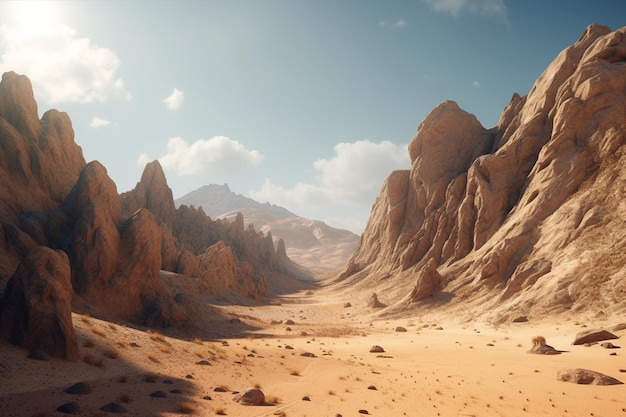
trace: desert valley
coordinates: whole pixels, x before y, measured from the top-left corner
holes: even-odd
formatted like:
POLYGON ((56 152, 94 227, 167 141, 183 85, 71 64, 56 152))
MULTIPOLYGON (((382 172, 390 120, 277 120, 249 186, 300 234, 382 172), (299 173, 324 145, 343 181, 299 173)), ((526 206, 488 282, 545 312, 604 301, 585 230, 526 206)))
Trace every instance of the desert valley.
POLYGON ((40 118, 28 75, 5 73, 0 84, 0 349, 0 416, 282 416, 626 416, 626 366, 621 340, 626 334, 626 32, 594 24, 554 59, 526 96, 514 95, 494 128, 486 128, 451 100, 440 104, 422 121, 408 148, 412 169, 390 172, 375 202, 366 228, 355 247, 351 236, 318 227, 313 235, 334 237, 314 246, 290 247, 295 221, 289 216, 272 220, 275 229, 263 228, 262 219, 249 223, 241 212, 215 219, 200 206, 175 203, 159 161, 150 162, 133 190, 120 194, 100 162, 85 162, 67 114, 51 109, 40 118))

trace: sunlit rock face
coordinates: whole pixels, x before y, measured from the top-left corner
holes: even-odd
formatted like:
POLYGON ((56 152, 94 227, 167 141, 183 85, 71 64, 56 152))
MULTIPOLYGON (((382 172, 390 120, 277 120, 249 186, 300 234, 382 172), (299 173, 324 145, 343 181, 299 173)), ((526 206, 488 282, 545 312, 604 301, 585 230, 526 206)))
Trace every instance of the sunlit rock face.
POLYGON ((411 170, 393 172, 385 182, 375 203, 359 248, 337 280, 347 285, 379 287, 377 292, 395 301, 390 310, 466 306, 468 315, 490 315, 495 320, 502 320, 531 306, 538 312, 605 309, 614 311, 626 309, 626 254, 626 157, 624 153, 626 130, 626 27, 613 32, 607 27, 592 24, 573 45, 562 51, 537 80, 527 96, 514 95, 494 128, 486 129, 472 116, 452 102, 445 102, 434 108, 421 124, 409 147, 411 170))
MULTIPOLYGON (((23 312, 19 300, 35 299, 27 293, 32 277, 48 277, 50 291, 57 291, 54 296, 43 295, 40 302, 43 306, 49 299, 68 300, 105 317, 129 320, 151 326, 177 326, 189 318, 185 306, 179 303, 172 286, 166 285, 161 276, 163 270, 186 274, 181 279, 199 278, 200 287, 209 295, 235 294, 243 299, 265 300, 269 294, 268 280, 287 275, 283 264, 289 261, 283 251, 276 253, 271 235, 256 232, 252 227, 245 228, 241 214, 233 221, 213 221, 200 210, 187 207, 176 208, 163 171, 158 161, 148 163, 136 188, 120 196, 105 167, 97 161, 85 162, 81 149, 74 141, 74 134, 69 116, 54 109, 46 112, 40 120, 30 81, 27 77, 10 72, 3 75, 0 85, 0 235, 0 289, 8 288, 1 303, 9 310, 23 312), (68 285, 62 291, 57 288, 67 279, 68 285)), ((69 341, 63 352, 56 342, 47 347, 52 354, 72 359, 74 354, 69 341)), ((28 335, 18 340, 9 332, 1 336, 22 345, 33 347, 28 335)), ((70 303, 63 306, 57 318, 72 310, 70 303)), ((63 321, 59 319, 41 317, 40 322, 63 321)), ((45 310, 44 306, 27 313, 31 316, 45 310)), ((34 317, 27 316, 30 323, 38 323, 34 317)))

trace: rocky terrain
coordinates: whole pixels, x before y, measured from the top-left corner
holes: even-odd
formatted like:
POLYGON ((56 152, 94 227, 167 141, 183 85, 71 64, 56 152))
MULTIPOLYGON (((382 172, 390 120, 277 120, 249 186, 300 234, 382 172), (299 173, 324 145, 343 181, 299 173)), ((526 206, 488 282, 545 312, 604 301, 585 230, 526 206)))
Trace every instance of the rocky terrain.
POLYGON ((484 315, 499 323, 520 315, 538 316, 559 314, 569 310, 594 314, 613 314, 626 312, 626 140, 626 28, 613 32, 607 27, 591 24, 576 43, 562 51, 538 79, 527 96, 514 95, 494 128, 486 129, 475 118, 450 101, 440 104, 423 120, 408 147, 412 168, 390 173, 376 201, 359 248, 337 279, 344 287, 359 291, 365 298, 374 290, 388 306, 387 313, 441 309, 457 310, 465 320, 484 315))
POLYGON ((558 415, 569 416, 618 416, 626 414, 625 369, 620 339, 624 336, 626 216, 625 201, 626 27, 614 32, 594 24, 547 68, 526 97, 514 95, 495 128, 487 129, 452 102, 442 103, 423 121, 409 147, 413 168, 391 173, 382 188, 359 247, 345 268, 313 287, 294 279, 307 273, 287 257, 283 240, 275 246, 271 235, 256 231, 239 213, 231 220, 210 218, 200 207, 176 206, 158 161, 148 164, 136 188, 120 196, 101 163, 84 161, 67 115, 51 109, 40 120, 28 77, 6 72, 0 84, 0 261, 0 416, 201 415, 271 416, 351 415, 498 416, 558 415))
POLYGON ((71 329, 69 316, 73 308, 110 318, 157 326, 187 326, 194 299, 178 290, 184 284, 191 294, 234 300, 260 301, 288 286, 299 287, 291 272, 294 264, 288 259, 282 241, 275 246, 272 237, 245 226, 241 215, 232 222, 225 220, 213 221, 199 209, 182 206, 177 209, 160 165, 156 161, 147 165, 140 181, 134 189, 120 196, 105 167, 95 160, 86 164, 80 147, 75 143, 71 122, 67 114, 50 109, 39 121, 37 105, 28 77, 6 72, 0 84, 0 205, 0 287, 3 293, 0 310, 3 338, 31 349, 42 349, 51 354, 71 359, 76 356, 75 337, 71 329), (42 340, 42 328, 51 328, 50 343, 42 340), (164 270, 172 273, 163 278, 164 270))
POLYGON ((349 231, 334 228, 321 221, 302 218, 282 207, 267 203, 262 204, 254 200, 232 192, 227 184, 217 185, 213 184, 201 187, 174 201, 178 205, 183 204, 202 208, 208 215, 214 218, 225 218, 233 221, 239 213, 243 214, 245 226, 253 225, 255 229, 267 234, 271 234, 276 245, 280 240, 284 241, 286 252, 289 258, 298 264, 306 268, 313 274, 333 272, 343 268, 358 246, 359 236, 349 231))

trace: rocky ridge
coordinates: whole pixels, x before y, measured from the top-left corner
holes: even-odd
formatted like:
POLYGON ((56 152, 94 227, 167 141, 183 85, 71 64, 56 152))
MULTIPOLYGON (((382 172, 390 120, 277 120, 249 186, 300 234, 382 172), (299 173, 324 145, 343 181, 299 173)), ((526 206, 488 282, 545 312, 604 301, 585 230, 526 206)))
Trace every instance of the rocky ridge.
POLYGON ((160 164, 156 161, 147 165, 140 181, 134 189, 120 196, 105 167, 95 160, 86 164, 81 149, 74 141, 74 133, 68 115, 54 110, 47 111, 40 121, 31 85, 27 77, 10 72, 4 74, 0 86, 0 198, 0 286, 3 294, 0 303, 0 322, 4 323, 1 337, 30 349, 42 349, 53 355, 74 359, 76 355, 76 340, 71 331, 71 302, 101 316, 154 326, 184 325, 188 320, 188 300, 162 278, 163 271, 186 274, 177 276, 180 283, 195 283, 194 294, 216 297, 238 296, 240 300, 261 300, 270 295, 268 281, 274 279, 289 280, 291 264, 282 246, 275 248, 271 235, 255 231, 253 227, 244 228, 243 218, 213 221, 199 209, 185 207, 176 208, 160 164), (50 343, 40 340, 42 326, 51 329, 50 343))
POLYGON ((359 236, 349 231, 334 228, 321 221, 302 218, 282 207, 268 203, 262 204, 254 200, 232 192, 227 184, 221 185, 212 184, 201 187, 174 201, 177 205, 184 204, 189 206, 200 207, 213 218, 234 221, 240 213, 244 215, 244 223, 246 227, 253 225, 255 229, 267 234, 272 234, 276 246, 282 240, 290 259, 309 270, 311 274, 334 272, 343 268, 358 246, 359 236))
POLYGON ((461 308, 468 319, 482 315, 499 322, 520 314, 535 316, 569 310, 612 313, 626 310, 626 227, 626 152, 626 27, 615 31, 595 24, 588 27, 577 42, 560 53, 537 80, 527 96, 514 95, 494 128, 486 129, 472 116, 450 101, 440 104, 423 120, 408 148, 412 163, 411 169, 390 173, 374 205, 359 248, 336 280, 344 287, 375 290, 389 306, 387 313, 424 308, 461 308))

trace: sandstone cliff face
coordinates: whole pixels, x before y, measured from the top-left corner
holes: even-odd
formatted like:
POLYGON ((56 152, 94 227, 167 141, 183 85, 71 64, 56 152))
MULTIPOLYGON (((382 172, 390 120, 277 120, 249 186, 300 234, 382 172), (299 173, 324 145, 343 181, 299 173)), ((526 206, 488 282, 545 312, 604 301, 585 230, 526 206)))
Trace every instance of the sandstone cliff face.
POLYGON ((70 266, 68 258, 64 252, 38 246, 29 252, 7 285, 5 297, 0 301, 0 337, 31 350, 39 350, 54 356, 71 360, 78 360, 79 354, 77 338, 72 325, 71 314, 72 289, 70 279, 70 266))
POLYGON ((72 298, 98 314, 153 326, 179 325, 189 317, 181 297, 161 279, 161 269, 183 273, 200 279, 207 294, 219 296, 226 292, 258 300, 268 296, 267 277, 283 274, 280 263, 282 258, 276 254, 271 237, 244 227, 243 218, 237 218, 235 222, 213 221, 201 211, 184 207, 177 210, 160 164, 156 161, 148 165, 135 189, 120 196, 105 167, 95 160, 86 165, 80 147, 76 145, 70 119, 65 113, 50 109, 40 121, 29 78, 6 72, 0 84, 0 197, 0 287, 3 327, 2 337, 30 348, 42 345, 54 355, 75 358, 71 335, 67 327, 72 298), (62 330, 51 335, 53 340, 48 344, 42 339, 46 332, 36 335, 38 323, 46 323, 62 330), (64 335, 67 345, 62 349, 58 334, 64 335), (28 310, 29 303, 37 298, 38 307, 28 310), (34 317, 50 310, 50 316, 34 317))
POLYGON ((481 305, 480 310, 503 319, 516 311, 525 311, 531 303, 537 311, 562 311, 568 309, 626 309, 626 280, 624 267, 626 243, 625 167, 626 119, 626 27, 614 32, 608 28, 592 24, 577 42, 559 54, 537 81, 527 96, 514 95, 495 128, 486 130, 470 115, 451 102, 443 103, 433 110, 421 124, 409 147, 412 164, 411 170, 394 172, 388 177, 375 203, 359 249, 338 279, 349 285, 380 287, 399 309, 418 303, 425 305, 481 305))

